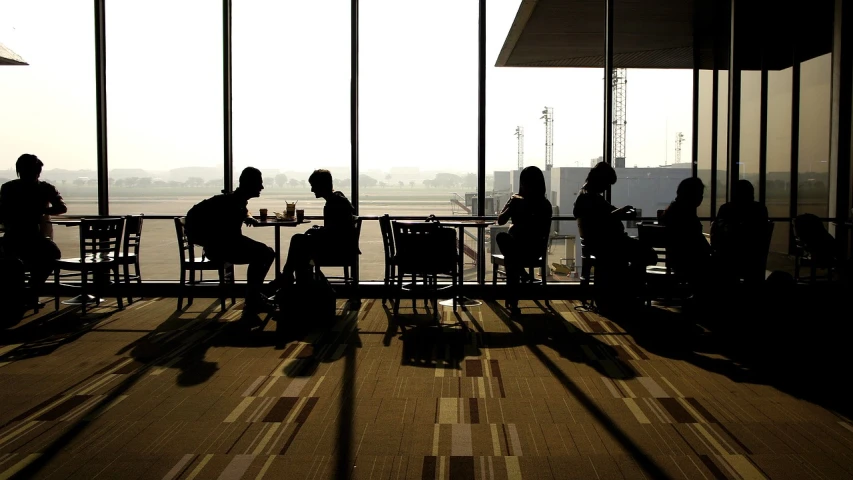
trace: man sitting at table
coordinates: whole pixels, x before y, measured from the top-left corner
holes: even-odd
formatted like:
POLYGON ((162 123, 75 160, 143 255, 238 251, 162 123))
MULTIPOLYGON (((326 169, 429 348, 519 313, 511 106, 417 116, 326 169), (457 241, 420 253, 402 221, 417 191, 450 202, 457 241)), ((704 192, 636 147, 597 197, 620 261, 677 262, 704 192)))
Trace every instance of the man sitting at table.
POLYGON ((311 259, 321 256, 338 255, 342 256, 359 253, 355 233, 354 215, 355 211, 351 203, 342 192, 334 190, 332 175, 328 170, 318 169, 313 172, 309 178, 312 193, 318 198, 322 198, 326 201, 323 212, 324 223, 322 227, 316 225, 303 234, 297 234, 292 237, 285 265, 282 270, 281 282, 286 285, 293 283, 295 273, 304 271, 309 268, 311 259))
POLYGON ((186 233, 190 242, 204 247, 205 254, 212 261, 236 264, 248 264, 246 302, 243 316, 252 318, 263 312, 274 312, 274 305, 261 293, 266 275, 274 259, 274 250, 262 243, 242 235, 242 225, 253 226, 258 223, 248 212, 247 206, 249 199, 258 197, 264 188, 261 171, 252 167, 247 167, 241 172, 238 188, 232 193, 221 194, 202 201, 191 208, 186 217, 186 233))
POLYGON ((61 256, 59 249, 43 229, 46 216, 63 214, 67 212, 67 207, 57 189, 50 183, 38 180, 42 171, 43 163, 36 155, 24 154, 17 159, 16 168, 19 179, 7 182, 0 187, 0 223, 4 224, 5 231, 4 248, 6 255, 19 258, 30 272, 29 288, 29 296, 25 301, 26 308, 44 307, 38 300, 38 295, 54 268, 54 261, 61 256))

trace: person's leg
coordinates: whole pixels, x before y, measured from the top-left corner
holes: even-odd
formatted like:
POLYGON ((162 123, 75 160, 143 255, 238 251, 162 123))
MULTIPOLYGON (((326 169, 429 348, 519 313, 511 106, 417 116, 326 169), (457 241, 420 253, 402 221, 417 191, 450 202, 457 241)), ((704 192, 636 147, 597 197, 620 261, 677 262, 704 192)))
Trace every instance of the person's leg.
POLYGON ((262 302, 263 298, 261 294, 265 279, 270 267, 273 263, 275 254, 273 249, 262 243, 244 236, 239 239, 237 244, 233 263, 242 264, 248 264, 247 275, 247 287, 246 300, 247 306, 253 307, 262 302))
POLYGON ((29 289, 27 301, 28 305, 35 305, 38 301, 39 296, 47 279, 54 270, 54 262, 61 257, 61 252, 54 242, 48 238, 44 237, 38 237, 26 242, 18 242, 15 249, 17 255, 23 262, 25 266, 30 272, 29 289))
POLYGON ((496 241, 501 252, 504 256, 506 275, 507 295, 506 301, 507 307, 513 310, 517 308, 517 297, 514 293, 519 282, 519 269, 517 263, 519 252, 514 238, 506 232, 497 233, 496 241))
POLYGON ((309 235, 301 234, 294 234, 291 239, 285 264, 282 269, 281 275, 282 281, 286 284, 293 284, 295 272, 299 270, 303 270, 310 265, 311 255, 311 244, 313 239, 309 235))

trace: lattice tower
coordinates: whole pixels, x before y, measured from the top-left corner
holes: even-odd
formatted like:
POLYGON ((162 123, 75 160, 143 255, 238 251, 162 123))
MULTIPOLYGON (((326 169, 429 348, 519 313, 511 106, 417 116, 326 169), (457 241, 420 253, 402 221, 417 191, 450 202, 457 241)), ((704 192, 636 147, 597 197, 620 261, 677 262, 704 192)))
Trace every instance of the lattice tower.
POLYGON ((612 151, 613 158, 625 158, 626 142, 626 98, 627 70, 623 68, 613 69, 612 76, 613 117, 612 120, 613 127, 612 132, 612 151))
POLYGON ((674 162, 677 164, 681 163, 682 144, 684 141, 684 136, 682 132, 677 132, 675 140, 675 158, 674 162))
POLYGON ((521 125, 516 128, 515 135, 517 138, 517 156, 518 168, 519 170, 523 169, 524 165, 524 159, 523 161, 524 153, 524 129, 521 125))
POLYGON ((544 119, 546 128, 545 147, 545 164, 546 170, 550 170, 553 166, 553 108, 545 106, 543 110, 540 119, 544 119))

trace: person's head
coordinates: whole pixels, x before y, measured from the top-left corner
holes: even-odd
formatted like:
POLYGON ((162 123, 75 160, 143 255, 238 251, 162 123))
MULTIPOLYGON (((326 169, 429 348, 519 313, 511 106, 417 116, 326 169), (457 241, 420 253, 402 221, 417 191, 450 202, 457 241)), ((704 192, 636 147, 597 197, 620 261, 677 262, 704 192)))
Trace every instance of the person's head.
POLYGON ((18 159, 16 163, 16 171, 19 178, 28 181, 37 181, 42 171, 43 163, 36 155, 30 154, 23 154, 18 159))
POLYGON ((316 169, 310 176, 308 180, 311 186, 311 192, 314 193, 316 198, 326 197, 333 192, 333 182, 331 172, 325 169, 316 169))
POLYGON ((238 189, 249 198, 254 198, 259 197, 261 192, 264 188, 262 174, 257 168, 251 167, 246 167, 241 173, 239 180, 239 185, 238 189))
POLYGON ((690 177, 681 181, 677 187, 676 200, 688 206, 697 207, 701 204, 704 198, 704 193, 705 187, 701 179, 694 177, 690 177))
POLYGON ((546 187, 543 173, 537 166, 528 166, 521 171, 520 176, 520 180, 519 195, 526 198, 532 198, 541 197, 546 194, 546 187))
POLYGON ((735 182, 732 187, 732 202, 739 203, 748 203, 754 201, 755 195, 753 185, 748 180, 740 179, 735 182))
POLYGON ((607 188, 616 183, 617 177, 615 170, 610 165, 605 162, 599 162, 589 172, 583 188, 592 193, 599 193, 604 192, 607 188))

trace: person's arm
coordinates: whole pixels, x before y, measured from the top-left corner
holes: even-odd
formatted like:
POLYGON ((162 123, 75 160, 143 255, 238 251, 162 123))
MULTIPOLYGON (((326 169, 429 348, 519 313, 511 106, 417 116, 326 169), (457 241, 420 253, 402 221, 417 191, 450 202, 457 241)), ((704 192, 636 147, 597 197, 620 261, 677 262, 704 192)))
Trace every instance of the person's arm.
POLYGON ((46 208, 45 214, 50 215, 61 215, 67 213, 68 209, 62 197, 58 191, 55 187, 51 186, 51 192, 49 200, 50 205, 46 208))
POLYGON ((620 219, 631 218, 636 216, 636 211, 633 206, 627 205, 616 209, 611 212, 611 215, 615 216, 620 219))
POLYGON ((0 223, 4 223, 7 216, 7 211, 9 207, 8 202, 5 186, 4 184, 0 189, 0 223))
POLYGON ((512 205, 513 201, 517 196, 513 195, 507 202, 498 216, 498 220, 497 221, 498 225, 505 225, 511 218, 513 209, 511 205, 512 205))

